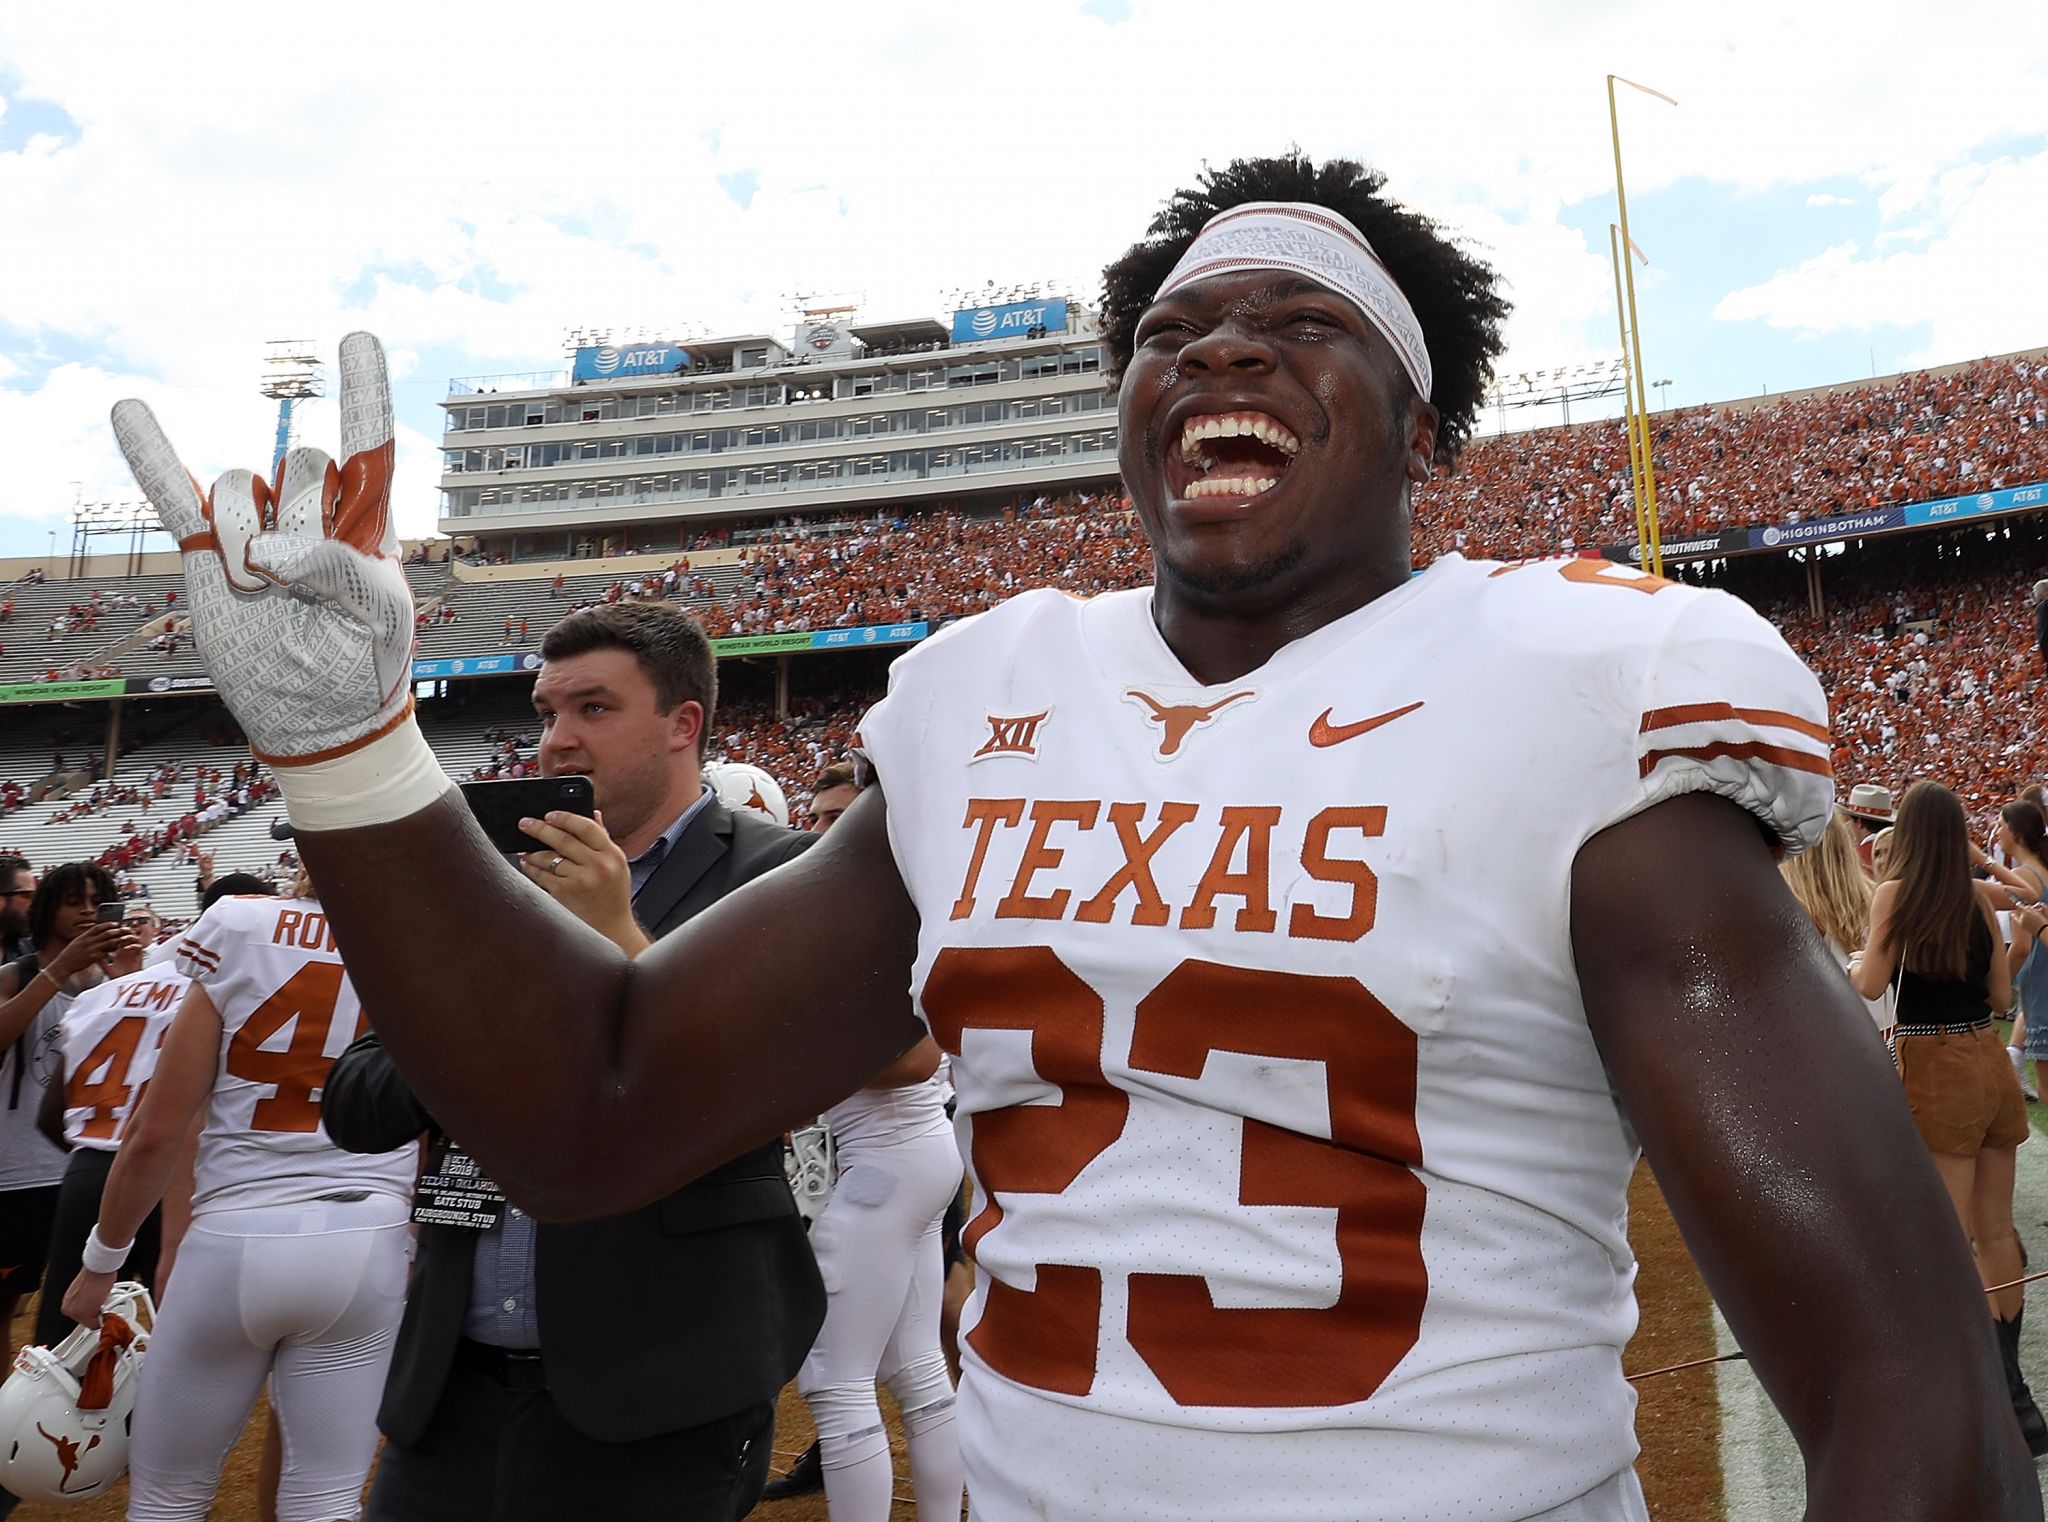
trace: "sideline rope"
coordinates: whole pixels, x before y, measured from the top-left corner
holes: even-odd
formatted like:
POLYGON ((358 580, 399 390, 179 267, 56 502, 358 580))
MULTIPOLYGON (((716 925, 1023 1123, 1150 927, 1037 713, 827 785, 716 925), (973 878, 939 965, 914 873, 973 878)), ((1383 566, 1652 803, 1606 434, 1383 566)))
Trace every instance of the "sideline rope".
MULTIPOLYGON (((1693 1360, 1625 1376, 1628 1382, 1635 1383, 1696 1368, 1734 1361, 1746 1361, 1746 1355, 1738 1350, 1725 1354, 1693 1360)), ((1988 1295, 2048 1279, 2048 1271, 2026 1275, 2005 1283, 1988 1287, 1983 1292, 1988 1295)))

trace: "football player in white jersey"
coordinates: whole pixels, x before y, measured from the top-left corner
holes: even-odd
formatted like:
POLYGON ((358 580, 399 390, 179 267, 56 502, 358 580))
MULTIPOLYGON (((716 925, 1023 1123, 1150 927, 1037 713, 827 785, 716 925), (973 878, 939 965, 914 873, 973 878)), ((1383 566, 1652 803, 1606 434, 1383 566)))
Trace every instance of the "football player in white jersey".
POLYGON ((1124 481, 1154 550, 1154 586, 1085 603, 1040 591, 947 630, 901 660, 862 734, 877 777, 824 843, 633 960, 514 888, 409 719, 409 613, 388 516, 389 385, 373 338, 343 341, 343 465, 289 461, 276 488, 230 471, 205 501, 140 403, 116 409, 116 435, 184 553, 202 655, 279 782, 388 1048, 431 1110, 539 1215, 594 1218, 646 1200, 839 1099, 930 1031, 949 1052, 980 1213, 958 1426, 977 1518, 1247 1518, 1603 1522, 1643 1518, 1621 1349, 1634 1324, 1624 1187, 1640 1142, 1723 1310, 1806 1454, 1810 1519, 2039 1518, 2040 1504, 1967 1250, 1860 1007, 1774 870, 1828 818, 1830 749, 1820 689, 1765 623, 1736 602, 1595 561, 1492 567, 1450 557, 1411 579, 1407 494, 1470 433, 1504 313, 1491 274, 1354 164, 1289 158, 1231 163, 1175 197, 1104 282, 1124 481), (450 922, 492 929, 464 948, 440 932, 450 922))
MULTIPOLYGON (((75 1325, 62 1311, 63 1296, 80 1267, 83 1242, 97 1220, 102 1191, 127 1123, 153 1070, 160 1042, 191 980, 169 963, 175 944, 159 959, 152 948, 140 950, 143 966, 81 994, 63 1010, 58 1028, 63 1072, 44 1097, 44 1128, 71 1150, 60 1188, 36 1321, 36 1342, 53 1347, 75 1325)), ((118 1275, 161 1289, 159 1267, 160 1211, 151 1211, 118 1275)), ((230 894, 271 894, 270 884, 250 874, 236 872, 218 880, 201 896, 201 912, 230 894)), ((154 914, 138 929, 138 910, 131 905, 125 924, 146 944, 154 914)), ((186 1201, 170 1201, 181 1224, 186 1201)))
POLYGON ((363 1157, 333 1147, 319 1121, 319 1098, 329 1067, 365 1024, 326 918, 303 873, 290 898, 224 897, 180 941, 175 965, 191 982, 160 1048, 154 1073, 128 1124, 64 1308, 75 1320, 95 1312, 144 1217, 159 1201, 188 1138, 199 1128, 191 1215, 138 1393, 130 1454, 130 1522, 197 1522, 208 1514, 224 1461, 267 1382, 284 1459, 276 1493, 279 1522, 324 1522, 355 1518, 376 1445, 374 1418, 402 1309, 417 1147, 363 1157))

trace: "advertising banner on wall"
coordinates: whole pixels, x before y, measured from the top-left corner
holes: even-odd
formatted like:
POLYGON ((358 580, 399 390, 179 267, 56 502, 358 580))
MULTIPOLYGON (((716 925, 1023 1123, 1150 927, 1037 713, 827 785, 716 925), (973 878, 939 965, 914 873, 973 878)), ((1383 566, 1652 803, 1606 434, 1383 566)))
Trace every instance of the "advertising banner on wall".
POLYGON ((1908 505, 1905 509, 1905 522, 1909 527, 2048 506, 2048 483, 2026 486, 1908 505))
POLYGON ((715 656, 741 656, 807 650, 811 648, 812 635, 807 631, 721 637, 710 640, 715 656))
MULTIPOLYGON (((1710 534, 1663 540, 1661 544, 1662 555, 1666 561, 1708 559, 1746 550, 1751 546, 1747 530, 1735 529, 1710 534)), ((1641 547, 1634 542, 1606 547, 1601 553, 1609 560, 1627 564, 1638 564, 1643 557, 1641 547)))
POLYGON ((819 649, 910 643, 921 640, 929 635, 929 623, 922 621, 901 624, 820 631, 812 634, 812 648, 819 649))
POLYGON ((1019 338, 1038 328, 1052 334, 1065 331, 1068 324, 1068 304, 1064 298, 1046 298, 1028 302, 1016 302, 958 310, 953 317, 951 340, 956 344, 1003 338, 1019 338))
POLYGON ((1889 507, 1856 514, 1841 515, 1793 523, 1775 524, 1748 531, 1751 547, 1763 549, 1783 548, 1804 544, 1824 542, 1893 530, 1907 526, 1904 507, 1889 507))
POLYGON ((575 351, 571 378, 577 382, 653 377, 684 372, 689 368, 690 357, 686 349, 674 341, 580 347, 575 351))
POLYGON ((123 678, 9 684, 0 684, 0 703, 43 703, 79 699, 112 697, 123 693, 127 685, 123 678))
POLYGON ((412 674, 414 681, 501 674, 522 670, 537 671, 542 663, 538 652, 424 660, 414 660, 412 674))
MULTIPOLYGON (((1665 560, 1694 560, 1747 551, 1773 550, 2026 511, 2048 508, 2048 482, 1923 502, 1876 508, 1863 512, 1664 540, 1662 546, 1665 560)), ((1638 545, 1627 543, 1607 547, 1601 552, 1611 560, 1632 564, 1640 558, 1638 545)))

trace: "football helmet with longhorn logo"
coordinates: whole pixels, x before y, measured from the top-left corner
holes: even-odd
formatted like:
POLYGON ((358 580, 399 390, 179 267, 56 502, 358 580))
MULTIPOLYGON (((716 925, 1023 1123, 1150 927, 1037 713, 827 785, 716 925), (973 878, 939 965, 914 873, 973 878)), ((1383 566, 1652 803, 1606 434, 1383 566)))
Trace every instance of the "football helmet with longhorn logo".
POLYGON ((785 793, 773 776, 760 766, 747 762, 719 761, 707 764, 703 769, 703 778, 723 804, 732 810, 751 809, 786 827, 790 824, 790 813, 785 793))
POLYGON ((0 1485, 25 1500, 53 1503, 89 1499, 103 1494, 126 1473, 130 1416, 156 1310, 147 1290, 139 1283, 125 1281, 115 1285, 104 1304, 100 1327, 79 1326, 54 1348, 31 1346, 18 1351, 11 1374, 0 1388, 0 1485))

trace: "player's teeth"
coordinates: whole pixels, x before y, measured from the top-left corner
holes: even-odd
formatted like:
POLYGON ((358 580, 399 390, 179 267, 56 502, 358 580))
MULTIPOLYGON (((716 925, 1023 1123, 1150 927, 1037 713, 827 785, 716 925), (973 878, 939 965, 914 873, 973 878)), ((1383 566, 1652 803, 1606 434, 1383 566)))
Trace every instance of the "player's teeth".
POLYGON ((1259 495, 1277 485, 1277 478, 1230 478, 1219 480, 1200 480, 1190 484, 1185 494, 1188 498, 1214 496, 1240 496, 1247 497, 1259 495))

